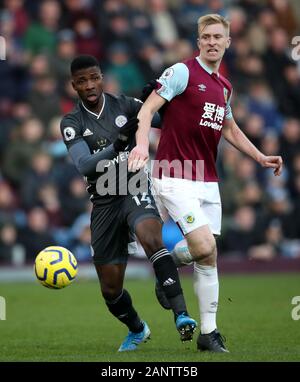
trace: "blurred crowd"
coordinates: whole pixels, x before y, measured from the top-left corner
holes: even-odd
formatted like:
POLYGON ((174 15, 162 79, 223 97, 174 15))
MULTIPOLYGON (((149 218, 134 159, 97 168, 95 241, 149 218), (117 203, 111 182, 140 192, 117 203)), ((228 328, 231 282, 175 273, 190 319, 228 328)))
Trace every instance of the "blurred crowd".
MULTIPOLYGON (((262 169, 254 162, 223 141, 220 148, 218 164, 223 205, 223 222, 222 235, 218 242, 221 253, 267 260, 277 256, 300 257, 300 62, 291 59, 292 38, 300 34, 300 22, 296 10, 296 1, 282 0, 96 0, 1 0, 0 5, 0 35, 6 39, 6 60, 0 61, 0 263, 18 265, 32 262, 38 252, 48 245, 63 245, 72 250, 80 262, 90 259, 90 242, 89 217, 91 206, 82 177, 77 172, 69 158, 60 134, 59 125, 62 115, 70 111, 77 101, 69 79, 69 64, 76 54, 91 54, 98 58, 105 76, 105 91, 117 94, 123 93, 138 97, 147 81, 157 77, 168 66, 196 55, 197 19, 205 13, 220 13, 231 21, 232 44, 223 61, 221 71, 233 84, 234 92, 232 107, 235 119, 253 143, 267 155, 280 154, 283 158, 285 167, 281 177, 274 177, 272 171, 262 169)), ((164 228, 164 239, 170 250, 181 237, 173 222, 167 221, 164 228)), ((151 136, 153 156, 159 137, 159 132, 153 129, 151 136)))

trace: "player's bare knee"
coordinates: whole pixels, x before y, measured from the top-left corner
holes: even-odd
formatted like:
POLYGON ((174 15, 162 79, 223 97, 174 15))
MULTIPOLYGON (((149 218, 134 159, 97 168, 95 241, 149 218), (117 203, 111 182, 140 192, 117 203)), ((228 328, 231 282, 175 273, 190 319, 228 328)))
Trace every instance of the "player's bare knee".
POLYGON ((118 289, 120 288, 109 286, 110 287, 106 286, 104 287, 102 287, 101 290, 102 295, 105 301, 112 301, 116 299, 121 293, 123 291, 118 289))
POLYGON ((140 240, 140 242, 147 255, 148 256, 149 256, 156 252, 164 246, 162 240, 159 238, 155 237, 155 235, 149 234, 145 234, 140 240))
POLYGON ((196 262, 209 262, 207 263, 215 262, 216 258, 216 244, 215 240, 206 240, 201 242, 201 244, 199 244, 190 249, 193 257, 196 262))

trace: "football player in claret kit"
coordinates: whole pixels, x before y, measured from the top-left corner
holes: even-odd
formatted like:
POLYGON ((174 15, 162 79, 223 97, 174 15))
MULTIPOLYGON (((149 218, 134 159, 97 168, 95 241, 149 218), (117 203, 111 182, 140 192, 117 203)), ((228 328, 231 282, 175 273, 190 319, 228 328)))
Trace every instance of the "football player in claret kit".
MULTIPOLYGON (((185 245, 176 246, 172 254, 174 262, 178 266, 194 262, 194 271, 195 289, 200 310, 201 332, 196 343, 199 350, 208 350, 214 352, 227 352, 222 336, 217 329, 216 318, 219 288, 217 268, 217 250, 214 235, 219 235, 221 227, 221 205, 216 167, 217 148, 221 135, 236 148, 256 160, 261 166, 274 169, 274 175, 279 176, 282 170, 282 158, 278 156, 266 156, 253 145, 235 123, 231 110, 230 101, 232 94, 232 85, 218 72, 225 50, 230 46, 229 22, 218 14, 209 14, 198 18, 198 39, 199 55, 182 63, 178 63, 167 69, 158 80, 155 87, 143 105, 138 115, 139 127, 136 134, 137 146, 131 150, 128 161, 129 170, 143 167, 149 158, 149 130, 153 114, 163 107, 162 131, 153 169, 153 182, 157 197, 158 209, 160 203, 165 206, 173 220, 177 223, 186 239, 185 245)), ((157 294, 162 305, 167 308, 163 291, 158 289, 157 294)))
POLYGON ((162 223, 148 185, 147 175, 143 169, 134 174, 127 171, 127 160, 130 149, 135 146, 135 135, 138 121, 136 116, 142 104, 139 100, 124 96, 116 96, 103 92, 103 77, 97 60, 92 56, 77 56, 71 64, 72 84, 79 97, 79 102, 72 112, 64 116, 61 122, 61 132, 70 155, 79 171, 86 179, 93 206, 91 217, 91 230, 93 259, 100 283, 102 295, 110 312, 129 328, 129 332, 118 351, 134 351, 141 342, 145 342, 150 336, 150 330, 146 322, 141 319, 133 306, 130 294, 123 287, 124 278, 128 257, 128 245, 132 240, 132 234, 136 235, 153 266, 156 277, 167 297, 174 314, 175 324, 182 341, 191 340, 197 323, 188 315, 176 267, 162 240, 162 223), (130 194, 126 188, 136 175, 141 175, 140 179, 146 179, 146 189, 143 193, 130 194), (118 171, 123 164, 124 171, 118 171))

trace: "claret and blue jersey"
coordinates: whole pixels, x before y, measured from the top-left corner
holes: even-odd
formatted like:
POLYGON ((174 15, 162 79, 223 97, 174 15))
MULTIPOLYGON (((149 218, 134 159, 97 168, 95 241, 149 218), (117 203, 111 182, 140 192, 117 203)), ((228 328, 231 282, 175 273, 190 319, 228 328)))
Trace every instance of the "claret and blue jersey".
MULTIPOLYGON (((198 57, 179 63, 165 70, 158 82, 157 94, 169 101, 165 107, 161 136, 156 157, 157 161, 153 170, 153 177, 161 177, 161 167, 157 165, 161 161, 166 160, 170 163, 178 159, 184 168, 184 161, 192 161, 192 170, 182 174, 184 178, 195 180, 203 180, 207 182, 217 182, 218 178, 215 164, 217 155, 217 148, 221 135, 221 131, 226 119, 232 119, 230 103, 232 87, 228 80, 218 73, 214 73, 198 57), (195 161, 204 161, 204 174, 197 174, 198 168, 195 161)), ((169 177, 177 177, 172 168, 169 177)))

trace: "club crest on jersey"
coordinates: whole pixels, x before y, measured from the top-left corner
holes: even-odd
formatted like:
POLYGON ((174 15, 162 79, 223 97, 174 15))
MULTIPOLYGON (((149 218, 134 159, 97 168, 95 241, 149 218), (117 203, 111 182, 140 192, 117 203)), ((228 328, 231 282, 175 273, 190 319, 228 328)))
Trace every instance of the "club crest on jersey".
POLYGON ((120 116, 117 116, 115 120, 115 124, 120 128, 124 126, 127 121, 127 117, 123 115, 118 115, 120 116))
POLYGON ((70 141, 70 140, 74 139, 75 135, 76 135, 75 130, 73 127, 66 127, 63 131, 64 137, 66 141, 70 141))
POLYGON ((191 213, 190 213, 184 216, 185 221, 189 224, 192 224, 195 220, 195 218, 193 214, 191 213))
POLYGON ((225 88, 223 88, 223 91, 225 103, 227 103, 228 99, 228 90, 225 88))

